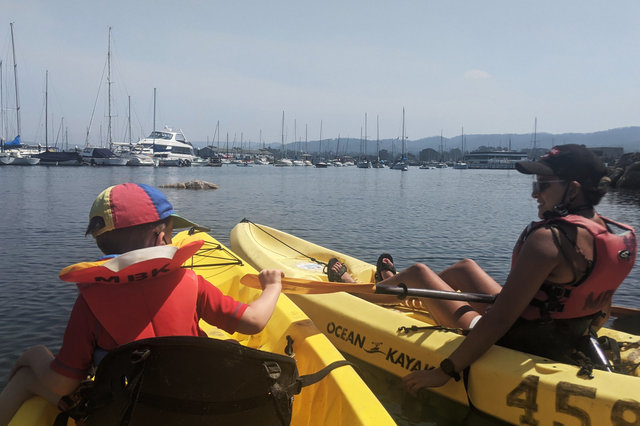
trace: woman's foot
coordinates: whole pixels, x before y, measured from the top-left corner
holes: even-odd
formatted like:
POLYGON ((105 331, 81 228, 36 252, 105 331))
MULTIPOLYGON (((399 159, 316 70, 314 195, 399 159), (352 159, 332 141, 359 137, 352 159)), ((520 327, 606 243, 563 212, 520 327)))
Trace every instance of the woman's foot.
POLYGON ((376 266, 375 281, 378 282, 391 277, 396 274, 396 270, 394 265, 392 256, 387 253, 383 253, 378 258, 376 266))
POLYGON ((328 264, 327 269, 328 280, 331 282, 338 282, 353 283, 355 282, 348 272, 346 266, 342 264, 339 260, 335 258, 331 258, 328 264))

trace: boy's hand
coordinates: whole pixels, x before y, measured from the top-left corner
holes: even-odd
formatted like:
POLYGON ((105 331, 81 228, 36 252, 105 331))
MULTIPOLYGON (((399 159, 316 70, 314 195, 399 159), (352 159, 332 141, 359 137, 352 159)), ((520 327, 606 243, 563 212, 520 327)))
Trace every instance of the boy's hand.
POLYGON ((272 269, 263 269, 259 274, 259 280, 262 288, 264 291, 267 287, 276 286, 281 287, 281 280, 284 276, 284 272, 280 270, 272 269))

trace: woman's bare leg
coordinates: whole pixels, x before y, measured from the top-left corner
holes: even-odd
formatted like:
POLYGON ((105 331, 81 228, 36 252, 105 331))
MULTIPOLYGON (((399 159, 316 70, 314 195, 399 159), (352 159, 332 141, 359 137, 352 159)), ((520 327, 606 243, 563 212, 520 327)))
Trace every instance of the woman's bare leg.
MULTIPOLYGON (((437 274, 452 288, 457 291, 466 292, 488 294, 499 294, 502 288, 494 279, 490 276, 474 261, 470 259, 463 259, 437 274)), ((489 305, 480 303, 469 303, 478 312, 483 313, 489 305)))
MULTIPOLYGON (((476 310, 467 302, 448 300, 438 300, 426 298, 422 298, 422 302, 427 308, 436 321, 441 325, 456 328, 468 328, 472 320, 481 313, 476 310)), ((381 282, 379 284, 395 286, 402 283, 410 288, 421 288, 445 291, 457 291, 442 278, 427 266, 422 264, 416 264, 381 282)), ((469 266, 463 268, 463 265, 458 265, 460 269, 456 268, 451 269, 445 276, 455 276, 459 278, 466 274, 472 273, 472 269, 466 270, 469 266)))

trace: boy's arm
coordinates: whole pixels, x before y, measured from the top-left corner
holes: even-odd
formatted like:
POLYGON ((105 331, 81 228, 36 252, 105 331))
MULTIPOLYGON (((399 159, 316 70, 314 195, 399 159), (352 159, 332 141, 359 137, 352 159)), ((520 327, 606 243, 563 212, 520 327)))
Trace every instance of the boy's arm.
POLYGON ((262 270, 259 275, 260 282, 263 289, 262 293, 255 301, 251 302, 239 320, 237 331, 244 334, 254 334, 263 330, 273 313, 281 291, 281 280, 284 275, 282 271, 278 270, 262 270))

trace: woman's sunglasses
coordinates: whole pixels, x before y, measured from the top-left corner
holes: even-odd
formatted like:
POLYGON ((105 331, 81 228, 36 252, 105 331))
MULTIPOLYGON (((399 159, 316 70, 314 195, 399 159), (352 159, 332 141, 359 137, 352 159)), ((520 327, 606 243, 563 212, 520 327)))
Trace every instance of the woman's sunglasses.
POLYGON ((551 186, 551 183, 562 182, 567 182, 564 180, 552 180, 542 181, 534 180, 532 184, 532 188, 534 193, 541 193, 547 189, 551 186))

